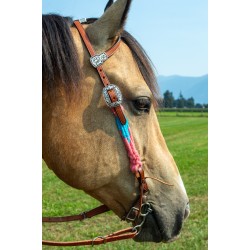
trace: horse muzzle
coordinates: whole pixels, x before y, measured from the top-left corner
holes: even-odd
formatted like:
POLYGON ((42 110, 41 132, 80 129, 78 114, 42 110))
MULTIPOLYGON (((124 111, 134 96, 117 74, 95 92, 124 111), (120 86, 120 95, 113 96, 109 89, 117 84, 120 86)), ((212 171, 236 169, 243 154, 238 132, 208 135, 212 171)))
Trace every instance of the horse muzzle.
POLYGON ((188 202, 183 211, 179 211, 173 216, 169 216, 165 214, 160 208, 156 206, 152 206, 152 211, 147 216, 139 232, 134 239, 137 242, 162 242, 167 243, 172 242, 178 239, 182 228, 183 223, 188 217, 190 213, 190 207, 188 202))

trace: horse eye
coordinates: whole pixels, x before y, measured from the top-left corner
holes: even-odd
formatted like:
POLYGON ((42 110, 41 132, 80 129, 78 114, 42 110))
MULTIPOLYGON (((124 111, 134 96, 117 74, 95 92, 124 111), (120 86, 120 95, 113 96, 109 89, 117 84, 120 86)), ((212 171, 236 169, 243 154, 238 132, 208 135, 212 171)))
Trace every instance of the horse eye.
POLYGON ((141 97, 133 101, 134 106, 138 112, 139 111, 141 113, 149 113, 149 112, 151 105, 151 100, 147 97, 141 97))

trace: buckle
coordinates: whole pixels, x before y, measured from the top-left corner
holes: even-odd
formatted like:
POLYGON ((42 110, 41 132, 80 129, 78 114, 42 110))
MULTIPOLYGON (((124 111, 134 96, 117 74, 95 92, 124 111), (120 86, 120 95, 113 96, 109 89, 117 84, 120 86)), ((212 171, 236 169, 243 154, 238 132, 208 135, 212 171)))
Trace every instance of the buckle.
POLYGON ((103 93, 104 99, 108 107, 113 108, 119 106, 122 102, 122 95, 120 90, 117 86, 113 84, 111 84, 107 85, 107 86, 103 88, 103 93), (115 92, 117 99, 117 101, 116 102, 112 102, 108 93, 108 91, 109 91, 112 90, 115 92))
POLYGON ((90 61, 93 67, 97 68, 98 67, 102 65, 108 58, 107 54, 104 51, 103 53, 90 57, 90 61))
POLYGON ((125 220, 128 222, 133 222, 137 219, 139 211, 139 208, 133 207, 132 207, 126 216, 125 220))

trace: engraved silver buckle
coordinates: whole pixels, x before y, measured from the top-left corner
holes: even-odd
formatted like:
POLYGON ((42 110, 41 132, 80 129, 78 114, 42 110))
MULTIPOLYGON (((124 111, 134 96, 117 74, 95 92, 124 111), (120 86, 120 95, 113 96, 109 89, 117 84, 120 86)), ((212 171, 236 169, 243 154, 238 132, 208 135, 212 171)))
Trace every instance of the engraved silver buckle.
POLYGON ((113 84, 111 84, 107 85, 107 86, 103 88, 103 93, 104 99, 108 107, 113 108, 119 106, 122 102, 122 95, 120 90, 117 86, 113 84), (112 90, 114 91, 116 95, 118 100, 116 102, 112 102, 108 93, 108 91, 109 91, 112 90))
POLYGON ((101 53, 101 54, 90 57, 90 61, 93 67, 97 68, 98 67, 104 63, 108 58, 107 54, 105 52, 101 53))

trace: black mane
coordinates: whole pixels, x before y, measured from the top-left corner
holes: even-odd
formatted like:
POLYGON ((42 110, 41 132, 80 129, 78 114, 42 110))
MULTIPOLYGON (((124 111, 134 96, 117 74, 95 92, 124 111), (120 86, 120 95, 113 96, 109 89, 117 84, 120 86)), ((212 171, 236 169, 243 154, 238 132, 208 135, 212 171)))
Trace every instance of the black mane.
MULTIPOLYGON (((77 87, 82 75, 79 65, 79 60, 72 36, 69 28, 72 26, 73 22, 72 18, 66 17, 62 17, 58 15, 43 15, 42 26, 42 49, 43 84, 53 92, 56 86, 62 83, 67 91, 68 92, 77 87)), ((122 40, 130 49, 137 63, 143 77, 156 99, 158 96, 158 87, 156 78, 151 61, 144 50, 132 35, 125 31, 123 31, 121 35, 122 40)), ((91 23, 98 19, 95 18, 87 19, 87 23, 91 23)))
POLYGON ((62 17, 58 15, 51 14, 49 15, 42 15, 42 65, 43 83, 46 83, 46 87, 52 92, 59 84, 63 84, 66 90, 70 91, 75 88, 78 84, 81 78, 81 73, 77 51, 71 34, 70 27, 73 23, 72 18, 66 17, 62 17))

